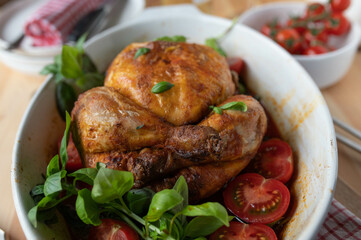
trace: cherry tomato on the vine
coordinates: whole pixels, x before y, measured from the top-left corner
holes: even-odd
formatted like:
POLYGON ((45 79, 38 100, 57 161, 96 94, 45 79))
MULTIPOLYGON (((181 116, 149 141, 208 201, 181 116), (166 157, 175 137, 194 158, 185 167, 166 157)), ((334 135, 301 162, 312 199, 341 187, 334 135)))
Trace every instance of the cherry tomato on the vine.
POLYGON ((351 25, 347 18, 340 13, 334 13, 330 16, 332 17, 326 21, 326 28, 329 33, 337 36, 342 35, 346 33, 350 30, 351 25))
POLYGON ((229 227, 224 226, 220 228, 209 237, 209 240, 238 240, 242 239, 243 240, 254 239, 273 240, 277 240, 277 237, 275 233, 271 228, 266 225, 257 223, 255 224, 246 224, 239 222, 235 222, 231 222, 229 227))
POLYGON ((327 13, 326 14, 326 9, 324 5, 320 3, 312 3, 307 6, 306 14, 306 18, 309 20, 314 21, 320 21, 325 18, 327 13))
POLYGON ((277 19, 274 19, 274 20, 270 22, 263 25, 261 29, 261 33, 262 33, 267 36, 273 39, 274 39, 276 35, 278 30, 281 29, 281 25, 278 23, 277 19))
POLYGON ((224 202, 227 208, 234 214, 247 223, 259 223, 268 224, 280 219, 284 215, 288 208, 290 201, 290 193, 287 187, 280 181, 273 179, 266 179, 261 175, 254 173, 246 173, 235 178, 226 188, 223 193, 224 202))
POLYGON ((291 28, 294 28, 299 34, 303 34, 305 30, 306 32, 307 26, 307 22, 304 18, 295 16, 297 17, 292 17, 288 20, 286 25, 291 28))
POLYGON ((299 33, 294 29, 292 28, 287 28, 280 30, 276 35, 275 39, 277 43, 287 50, 288 52, 293 53, 297 52, 301 46, 300 37, 299 33))
POLYGON ((318 41, 324 43, 324 44, 327 43, 328 39, 328 33, 325 28, 319 28, 321 29, 314 28, 312 29, 307 29, 304 34, 304 38, 307 43, 309 44, 314 41, 318 41))
POLYGON ((322 45, 314 45, 316 46, 311 46, 308 48, 304 50, 303 54, 306 55, 316 55, 325 53, 329 52, 329 49, 322 45))
POLYGON ((351 0, 331 0, 330 2, 332 11, 337 12, 341 12, 345 10, 349 7, 351 2, 349 1, 351 0))

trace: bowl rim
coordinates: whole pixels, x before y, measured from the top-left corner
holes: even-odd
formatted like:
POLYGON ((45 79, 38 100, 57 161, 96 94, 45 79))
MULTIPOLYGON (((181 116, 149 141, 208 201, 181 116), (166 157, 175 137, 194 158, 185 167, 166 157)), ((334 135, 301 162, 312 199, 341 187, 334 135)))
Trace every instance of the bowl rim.
MULTIPOLYGON (((26 215, 24 218, 25 209, 20 200, 21 195, 19 185, 15 180, 18 175, 17 171, 15 171, 17 163, 19 160, 17 157, 20 145, 18 141, 23 133, 25 124, 27 121, 28 116, 41 94, 51 83, 51 77, 50 75, 37 91, 30 102, 28 107, 19 126, 19 129, 17 133, 13 150, 13 158, 11 175, 13 195, 17 214, 20 215, 19 220, 26 236, 33 237, 34 230, 28 221, 26 215)), ((297 237, 303 239, 310 239, 316 234, 326 215, 332 199, 333 194, 332 193, 325 195, 322 199, 322 203, 321 207, 315 209, 316 215, 314 220, 317 224, 308 225, 307 230, 297 237)), ((334 170, 326 180, 332 180, 327 183, 327 187, 328 187, 334 190, 337 178, 337 170, 338 166, 337 161, 337 147, 335 139, 334 129, 329 111, 326 105, 323 107, 326 112, 328 120, 327 124, 331 131, 334 142, 333 147, 331 143, 330 149, 334 154, 334 158, 329 160, 333 163, 334 170)), ((143 24, 150 19, 148 17, 143 19, 136 19, 132 21, 109 29, 101 33, 94 37, 85 44, 85 50, 94 42, 99 41, 115 32, 122 31, 127 28, 135 26, 139 24, 143 24)), ((218 17, 203 14, 200 16, 191 16, 200 21, 209 20, 220 22, 222 24, 226 23, 229 24, 230 20, 225 19, 218 17)), ((313 86, 315 92, 323 99, 319 89, 306 72, 297 61, 291 58, 297 66, 302 69, 305 75, 307 75, 308 80, 313 86)), ((250 31, 265 38, 264 36, 255 30, 247 26, 242 24, 241 27, 245 27, 250 31)), ((168 19, 165 16, 159 16, 156 20, 168 19)), ((280 54, 288 55, 288 53, 280 50, 280 54)), ((182 18, 181 14, 173 17, 176 18, 182 18)), ((275 43, 274 46, 270 45, 270 47, 275 47, 279 48, 275 43)))
MULTIPOLYGON (((329 52, 321 54, 307 56, 309 55, 291 54, 291 55, 298 60, 304 61, 321 60, 323 59, 337 57, 353 49, 360 42, 361 38, 361 34, 360 25, 356 22, 349 19, 351 27, 346 37, 348 38, 347 44, 345 44, 339 48, 329 52)), ((249 26, 243 22, 248 18, 255 15, 259 14, 264 11, 268 11, 281 8, 289 9, 296 8, 303 8, 307 6, 308 2, 275 2, 273 3, 268 3, 253 7, 243 13, 238 21, 238 22, 243 24, 249 27, 249 26)), ((259 31, 257 28, 253 30, 259 31)))

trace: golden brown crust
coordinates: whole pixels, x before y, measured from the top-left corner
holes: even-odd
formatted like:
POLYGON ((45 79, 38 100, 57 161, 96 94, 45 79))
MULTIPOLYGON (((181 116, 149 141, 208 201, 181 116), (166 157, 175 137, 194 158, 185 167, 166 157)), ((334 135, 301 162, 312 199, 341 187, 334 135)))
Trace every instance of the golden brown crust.
POLYGON ((211 48, 202 45, 176 42, 172 42, 156 41, 157 42, 135 43, 131 44, 124 49, 114 60, 108 70, 104 85, 116 88, 119 92, 133 101, 137 104, 147 109, 171 123, 175 125, 181 125, 198 122, 209 112, 208 106, 219 104, 228 97, 234 94, 235 88, 226 60, 211 48), (154 85, 162 81, 166 81, 174 84, 173 88, 160 94, 154 94, 150 92, 154 85), (137 50, 142 47, 150 48, 150 52, 135 59, 134 56, 137 50))

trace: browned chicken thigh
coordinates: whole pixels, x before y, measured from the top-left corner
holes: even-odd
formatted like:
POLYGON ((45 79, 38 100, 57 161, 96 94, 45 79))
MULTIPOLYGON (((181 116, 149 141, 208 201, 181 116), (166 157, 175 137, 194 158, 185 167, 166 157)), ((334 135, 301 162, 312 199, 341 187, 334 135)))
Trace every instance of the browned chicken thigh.
POLYGON ((104 87, 94 88, 82 94, 76 103, 72 112, 72 125, 73 137, 86 167, 94 167, 98 161, 104 163, 110 168, 132 172, 135 179, 135 187, 142 187, 151 184, 153 189, 158 190, 171 187, 180 175, 184 175, 189 185, 191 200, 197 201, 214 193, 242 170, 255 155, 265 133, 267 121, 264 110, 258 101, 251 97, 243 95, 233 96, 235 88, 226 60, 211 48, 195 44, 156 41, 152 42, 131 44, 118 55, 108 70, 104 87), (247 106, 247 112, 235 110, 224 110, 221 115, 213 112, 209 114, 211 105, 221 106, 230 102, 244 102, 247 106), (151 92, 152 87, 163 80, 175 85, 169 90, 157 95, 151 92), (149 52, 136 58, 133 56, 141 47, 150 48, 149 52), (191 123, 199 123, 196 125, 186 125, 191 123))
POLYGON ((208 106, 221 103, 235 92, 235 87, 225 58, 209 47, 202 45, 177 42, 154 41, 156 42, 136 43, 130 44, 116 57, 108 70, 105 82, 105 86, 114 87, 123 95, 127 97, 135 103, 154 113, 158 116, 175 125, 181 125, 198 122, 209 112, 208 106), (175 84, 173 88, 161 94, 154 94, 150 91, 154 85, 162 81, 166 81, 175 84), (149 52, 135 59, 135 54, 139 48, 150 48, 149 52))

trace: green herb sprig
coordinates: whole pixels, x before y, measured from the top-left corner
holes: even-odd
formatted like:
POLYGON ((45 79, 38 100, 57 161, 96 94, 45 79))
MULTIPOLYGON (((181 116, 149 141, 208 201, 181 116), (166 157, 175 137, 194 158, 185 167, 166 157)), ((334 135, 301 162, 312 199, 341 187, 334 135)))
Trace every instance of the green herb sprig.
POLYGON ((237 22, 238 19, 236 18, 234 18, 230 27, 225 30, 222 34, 216 37, 211 38, 207 38, 205 41, 205 45, 206 45, 212 48, 218 52, 221 55, 226 57, 227 56, 226 52, 222 49, 220 45, 220 41, 231 31, 237 22))
POLYGON ((30 193, 36 205, 28 211, 28 218, 34 227, 38 227, 38 222, 52 223, 56 222, 56 210, 62 202, 72 196, 76 197, 75 207, 78 218, 85 224, 96 226, 100 225, 102 217, 112 214, 129 224, 144 239, 167 239, 172 240, 203 239, 223 225, 229 226, 229 221, 233 219, 228 214, 226 209, 220 203, 209 202, 198 205, 188 205, 188 187, 183 175, 179 178, 172 189, 168 189, 155 193, 147 188, 131 190, 134 181, 132 172, 114 170, 106 168, 105 164, 97 163, 96 168, 83 168, 69 174, 65 169, 67 161, 66 150, 71 120, 70 115, 66 112, 66 127, 62 141, 60 149, 61 157, 61 164, 57 155, 51 160, 47 168, 46 183, 35 186, 30 193), (92 190, 85 188, 79 189, 77 184, 78 180, 92 186, 92 190), (188 223, 186 217, 193 217, 188 223), (73 183, 68 183, 71 178, 73 183))
POLYGON ((176 35, 171 37, 170 36, 166 36, 160 37, 155 39, 154 41, 161 41, 176 42, 186 42, 187 38, 184 36, 180 35, 176 35))
POLYGON ((174 85, 174 84, 164 81, 162 82, 160 82, 154 85, 151 90, 152 93, 157 94, 170 90, 174 85))
POLYGON ((149 50, 151 49, 147 48, 142 47, 144 48, 139 48, 135 54, 134 57, 134 59, 136 59, 141 56, 146 54, 151 51, 149 50))
POLYGON ((70 112, 74 106, 74 103, 77 99, 80 93, 97 86, 103 85, 104 81, 104 74, 99 73, 89 56, 84 52, 83 45, 87 36, 85 33, 77 42, 75 46, 64 45, 60 55, 55 56, 54 63, 45 66, 39 74, 45 75, 52 74, 56 85, 56 99, 58 111, 65 121, 65 113, 66 111, 70 112))
POLYGON ((230 102, 223 105, 219 107, 213 106, 208 107, 213 110, 216 113, 222 115, 223 111, 221 110, 235 110, 243 112, 246 112, 247 110, 247 106, 246 104, 242 102, 238 102, 234 101, 235 102, 230 102))

